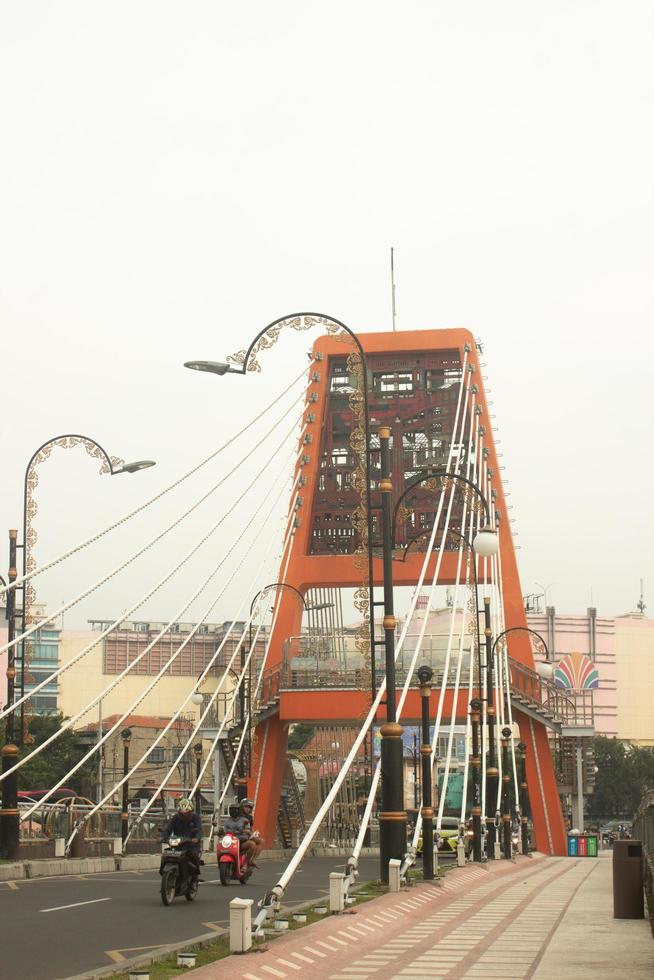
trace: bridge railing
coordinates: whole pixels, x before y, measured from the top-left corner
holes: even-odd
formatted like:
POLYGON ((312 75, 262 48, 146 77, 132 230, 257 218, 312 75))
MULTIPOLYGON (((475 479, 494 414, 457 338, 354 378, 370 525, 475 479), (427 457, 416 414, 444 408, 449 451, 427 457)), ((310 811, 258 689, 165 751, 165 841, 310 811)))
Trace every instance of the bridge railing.
POLYGON ((644 865, 643 869, 645 893, 646 893, 650 923, 654 935, 654 789, 649 789, 645 793, 633 820, 633 838, 642 841, 644 865))
POLYGON ((509 658, 512 694, 524 697, 531 702, 548 710, 558 722, 566 726, 575 727, 591 727, 594 722, 593 690, 571 690, 558 687, 535 671, 513 659, 509 658))

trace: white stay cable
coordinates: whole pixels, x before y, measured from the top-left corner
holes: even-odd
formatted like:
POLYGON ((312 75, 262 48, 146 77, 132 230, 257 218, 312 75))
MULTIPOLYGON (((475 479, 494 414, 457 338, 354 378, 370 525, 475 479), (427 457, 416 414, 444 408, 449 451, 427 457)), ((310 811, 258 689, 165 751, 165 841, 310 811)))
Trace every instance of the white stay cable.
MULTIPOLYGON (((508 645, 504 636, 501 646, 502 648, 500 655, 504 670, 507 714, 509 727, 513 728, 514 721, 513 721, 511 697, 511 676, 508 655, 508 645)), ((501 624, 503 629, 507 628, 504 618, 504 604, 502 571, 501 548, 497 555, 498 580, 500 597, 499 602, 502 609, 502 619, 501 624)), ((515 751, 514 739, 511 739, 511 752, 515 799, 519 805, 520 798, 515 751)))
MULTIPOLYGON (((444 667, 439 694, 436 716, 432 738, 432 752, 430 758, 430 772, 433 772, 448 680, 454 629, 455 624, 457 599, 460 581, 464 545, 462 540, 458 548, 455 591, 444 667)), ((477 395, 473 394, 471 408, 466 466, 466 477, 470 478, 470 463, 474 441, 473 431, 476 435, 477 425, 474 408, 477 395)), ((441 554, 443 553, 449 525, 456 487, 452 485, 441 545, 441 554)), ((416 819, 411 846, 411 855, 415 854, 422 827, 422 811, 420 810, 416 819)), ((465 528, 467 509, 467 495, 463 502, 461 527, 465 528)), ((432 585, 429 603, 431 609, 437 583, 437 577, 435 573, 432 585)), ((420 643, 424 635, 424 629, 421 633, 420 643)))
POLYGON ((7 585, 0 588, 0 596, 56 565, 100 539, 109 532, 122 525, 154 503, 181 484, 215 458, 244 434, 282 400, 287 393, 306 375, 306 368, 271 402, 259 413, 255 416, 241 429, 231 437, 227 441, 198 464, 163 490, 120 519, 105 528, 91 537, 46 563, 34 569, 23 576, 18 577, 7 585))
MULTIPOLYGON (((462 800, 460 816, 460 824, 464 824, 466 817, 469 765, 469 761, 471 754, 470 748, 471 730, 471 723, 470 712, 466 711, 466 726, 464 740, 465 751, 462 800)), ((468 706, 472 699, 473 689, 474 667, 474 642, 470 646, 469 662, 468 706)))
MULTIPOLYGON (((216 690, 212 695, 193 731, 189 735, 179 754, 157 788, 152 797, 140 812, 128 834, 128 838, 133 828, 141 821, 173 774, 180 760, 186 752, 195 736, 200 729, 216 698, 240 650, 255 614, 255 607, 251 610, 240 640, 216 690)), ((260 623, 255 634, 237 685, 234 689, 230 706, 226 706, 224 722, 229 717, 245 674, 245 669, 248 665, 255 649, 257 640, 262 627, 260 623)), ((268 557, 275 536, 273 536, 255 576, 245 593, 237 614, 237 619, 246 604, 248 597, 255 588, 260 579, 262 570, 267 566, 268 557)), ((194 692, 199 688, 211 665, 209 664, 181 707, 177 710, 154 744, 160 740, 179 715, 194 692)), ((129 773, 114 786, 101 805, 139 768, 151 750, 152 746, 144 753, 129 773)), ((270 511, 272 515, 283 490, 283 485, 270 511)), ((293 491, 297 487, 300 475, 298 471, 294 480, 293 491)), ((291 508, 291 514, 285 519, 288 525, 292 519, 293 513, 291 508)), ((287 537, 284 543, 285 548, 289 532, 287 526, 287 537)), ((263 596, 259 592, 259 602, 263 596)))
MULTIPOLYGON (((255 541, 253 541, 230 577, 213 601, 199 622, 195 626, 154 679, 129 707, 118 720, 91 748, 81 760, 73 767, 69 771, 57 785, 48 790, 45 796, 24 815, 26 819, 37 809, 40 804, 47 801, 51 795, 99 749, 120 726, 158 681, 168 669, 174 660, 181 652, 195 634, 206 617, 211 611, 246 559, 255 541)), ((183 707, 190 699, 195 689, 199 686, 224 647, 233 629, 233 622, 226 633, 222 641, 197 681, 194 687, 185 700, 183 707)), ((217 567, 223 564, 243 539, 243 532, 241 530, 217 567)), ((148 751, 147 755, 152 747, 157 744, 180 713, 183 708, 179 708, 174 717, 162 731, 148 751)), ((180 618, 179 613, 160 633, 153 643, 163 635, 169 626, 180 618)), ((77 719, 89 710, 89 704, 73 719, 68 719, 67 723, 77 719)), ((264 508, 262 503, 248 524, 247 529, 251 526, 258 513, 264 508)), ((51 737, 34 751, 31 755, 43 749, 53 739, 51 737)), ((200 593, 207 583, 205 582, 194 598, 200 593)), ((214 569, 207 581, 212 577, 218 569, 214 569)), ((112 789, 109 794, 109 798, 115 790, 112 789)), ((21 762, 28 761, 29 756, 21 762)), ((56 734, 60 734, 62 728, 56 734)), ((92 707, 96 700, 90 706, 92 707)), ((4 775, 8 775, 8 771, 4 775)))
MULTIPOLYGON (((250 705, 255 704, 265 669, 279 610, 281 606, 281 600, 275 603, 274 613, 263 655, 259 668, 257 682, 254 694, 250 696, 250 705)), ((191 789, 190 796, 194 794, 200 784, 205 771, 216 748, 231 711, 226 710, 223 721, 212 743, 211 747, 191 789)), ((290 523, 294 509, 294 501, 291 507, 287 537, 282 553, 287 552, 287 556, 283 571, 278 581, 284 583, 292 549, 292 541, 294 534, 294 529, 290 523)), ((249 664, 256 645, 256 640, 248 652, 248 657, 235 688, 234 699, 245 678, 245 667, 249 664)), ((263 594, 260 599, 264 598, 263 594)))
MULTIPOLYGON (((64 720, 56 732, 35 748, 15 765, 12 769, 0 774, 0 782, 11 772, 23 765, 47 746, 78 721, 122 681, 124 677, 137 666, 174 623, 178 622, 189 607, 204 590, 235 548, 241 538, 237 537, 233 544, 205 579, 197 590, 148 644, 106 687, 73 716, 64 720)), ((220 526, 223 522, 238 506, 249 491, 255 486, 258 479, 265 473, 268 466, 276 456, 291 432, 289 432, 275 452, 265 463, 250 485, 231 506, 209 532, 201 538, 186 558, 195 553, 198 549, 220 526)), ((89 646, 64 666, 68 667, 97 644, 99 640, 95 640, 89 646)), ((175 654, 179 655, 195 633, 195 629, 186 638, 175 654)), ((251 526, 263 507, 263 502, 255 511, 247 526, 251 526)), ((60 674, 64 668, 59 668, 53 676, 60 674)), ((41 682, 41 687, 50 681, 50 677, 45 682, 41 682)), ((279 479, 284 471, 282 470, 275 479, 279 479)), ((196 629, 201 625, 197 623, 196 629)), ((16 702, 15 707, 21 702, 16 702)))
MULTIPOLYGON (((436 829, 440 832, 449 781, 453 745, 454 743, 456 716, 456 708, 458 701, 463 655, 464 641, 467 617, 467 611, 464 604, 461 622, 458 653, 455 677, 451 716, 449 730, 442 790, 440 794, 436 825, 436 829)), ((456 609, 456 599, 452 608, 456 609)), ((435 757, 432 752, 431 760, 435 757)))
MULTIPOLYGON (((133 613, 147 601, 182 567, 191 559, 202 546, 218 529, 243 498, 242 493, 229 510, 223 514, 217 523, 197 541, 190 551, 159 580, 154 587, 141 597, 117 619, 102 631, 85 647, 68 661, 59 667, 21 697, 0 712, 0 720, 31 698, 43 688, 54 681, 61 675, 70 669, 83 658, 133 613)), ((275 453, 246 489, 246 493, 253 487, 271 461, 275 458, 293 431, 294 425, 284 437, 275 453)), ((116 682, 122 679, 150 650, 151 645, 125 669, 116 682)), ((177 622, 176 618, 170 622, 177 622)))
POLYGON ((269 437, 288 417, 288 412, 302 399, 303 393, 293 403, 285 413, 279 418, 275 422, 246 456, 245 456, 212 487, 178 518, 122 563, 97 581, 90 587, 29 628, 10 642, 0 647, 0 653, 4 652, 14 646, 51 622, 87 597, 145 553, 181 523, 224 484, 265 442, 269 437))
MULTIPOLYGON (((399 656, 415 611, 418 597, 421 592, 437 534, 444 503, 445 493, 441 491, 429 540, 419 578, 413 594, 406 620, 395 651, 395 660, 399 656)), ((466 364, 467 354, 464 358, 462 376, 446 468, 449 473, 454 457, 454 446, 459 435, 459 420, 462 419, 461 442, 464 429, 470 388, 465 384, 466 364), (461 413, 464 385, 466 398, 463 402, 463 412, 461 413)), ((356 867, 376 796, 381 772, 380 759, 375 769, 359 831, 348 866, 356 867)), ((419 637, 415 645, 414 653, 398 704, 397 717, 400 717, 410 684, 415 664, 420 653, 428 619, 427 614, 423 619, 419 637)), ((454 485, 451 490, 445 526, 437 558, 431 586, 427 612, 430 608, 437 583, 446 539, 454 492, 454 485)), ((459 468, 460 456, 458 453, 455 469, 459 468)))

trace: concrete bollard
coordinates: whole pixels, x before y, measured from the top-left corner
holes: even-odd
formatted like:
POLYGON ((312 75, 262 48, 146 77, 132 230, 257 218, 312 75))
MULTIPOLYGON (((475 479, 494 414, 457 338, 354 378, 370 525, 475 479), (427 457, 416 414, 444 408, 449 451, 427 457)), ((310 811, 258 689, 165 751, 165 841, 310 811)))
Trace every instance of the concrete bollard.
POLYGON ((329 876, 329 904, 330 912, 335 913, 342 913, 344 910, 344 894, 343 883, 345 875, 342 873, 332 872, 329 876))
POLYGON ((66 842, 65 838, 55 838, 54 844, 55 848, 54 854, 55 858, 61 858, 65 857, 65 846, 66 842))
POLYGON ((113 852, 113 856, 118 856, 122 855, 123 851, 122 840, 120 837, 112 838, 113 852))
POLYGON ((466 863, 466 859, 465 846, 463 843, 459 843, 456 850, 457 856, 457 867, 464 867, 466 863))
POLYGON ((401 885, 400 875, 401 863, 400 859, 389 859, 389 891, 392 892, 399 893, 401 885))
POLYGON ((253 903, 253 899, 245 899, 235 898, 230 903, 230 929, 229 933, 230 953, 244 953, 250 950, 252 946, 252 916, 251 911, 253 903))
POLYGON ((494 843, 494 859, 500 861, 503 856, 502 851, 502 847, 500 842, 496 840, 494 843))

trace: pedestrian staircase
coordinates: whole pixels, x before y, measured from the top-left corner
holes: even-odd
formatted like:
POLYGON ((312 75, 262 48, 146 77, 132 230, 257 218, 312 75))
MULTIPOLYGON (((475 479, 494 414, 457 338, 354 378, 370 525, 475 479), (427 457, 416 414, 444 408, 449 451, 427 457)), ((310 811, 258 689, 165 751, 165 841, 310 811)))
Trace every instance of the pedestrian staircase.
POLYGON ((510 696, 513 707, 537 721, 544 724, 562 738, 571 737, 591 737, 595 734, 594 725, 593 692, 589 689, 573 690, 558 687, 532 669, 509 657, 510 681, 510 696))
POLYGON ((281 794, 278 816, 278 833, 281 845, 286 848, 291 847, 296 847, 306 831, 306 827, 302 795, 296 778, 291 759, 287 757, 285 776, 281 794))

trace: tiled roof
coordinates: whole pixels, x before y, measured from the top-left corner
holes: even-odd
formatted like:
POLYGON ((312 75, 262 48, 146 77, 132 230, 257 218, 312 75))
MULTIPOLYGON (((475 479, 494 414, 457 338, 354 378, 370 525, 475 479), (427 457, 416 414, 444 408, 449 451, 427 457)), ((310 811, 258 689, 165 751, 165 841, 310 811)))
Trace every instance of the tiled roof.
MULTIPOLYGON (((170 719, 165 717, 134 715, 128 715, 121 723, 124 727, 135 728, 143 728, 161 730, 169 723, 170 719)), ((117 722, 121 719, 121 715, 115 714, 102 719, 102 730, 111 728, 117 722)), ((178 719, 171 725, 171 729, 177 730, 182 729, 189 729, 193 727, 191 722, 187 719, 178 719)), ((97 731, 99 723, 95 722, 85 726, 79 731, 97 731)))

